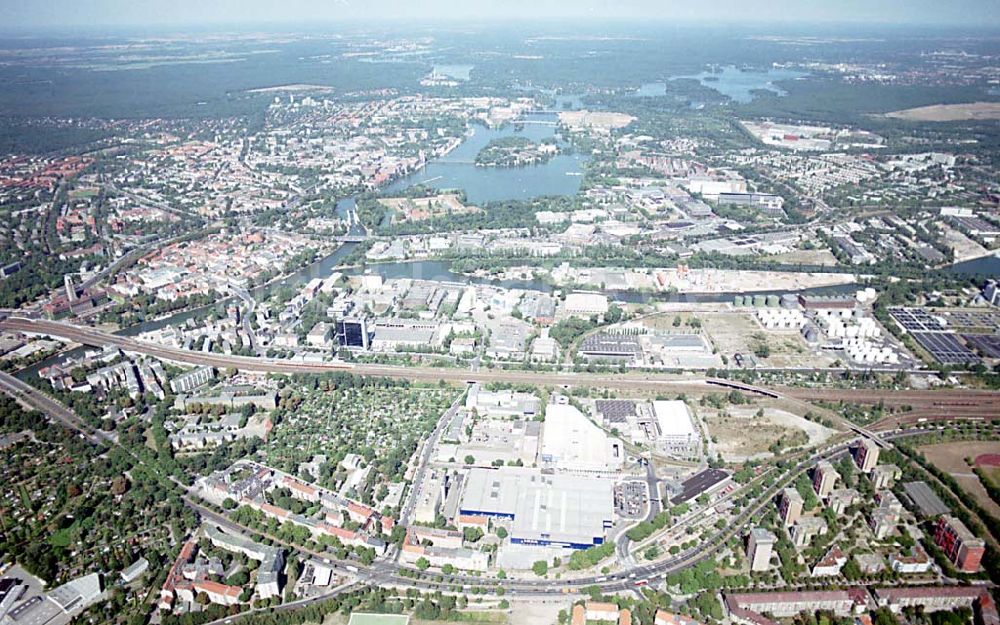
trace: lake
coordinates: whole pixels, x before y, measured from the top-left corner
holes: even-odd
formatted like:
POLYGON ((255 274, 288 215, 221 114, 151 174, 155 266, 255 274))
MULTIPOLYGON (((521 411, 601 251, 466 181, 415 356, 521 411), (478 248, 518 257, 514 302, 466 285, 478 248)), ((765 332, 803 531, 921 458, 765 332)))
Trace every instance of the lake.
POLYGON ((526 124, 510 124, 498 129, 475 125, 465 141, 445 156, 431 161, 420 170, 400 179, 385 187, 384 192, 400 191, 417 184, 423 184, 436 189, 463 189, 468 201, 474 204, 513 199, 524 200, 545 195, 575 195, 580 187, 587 156, 580 154, 560 154, 543 163, 521 167, 477 167, 474 163, 475 155, 493 139, 517 135, 525 137, 535 142, 555 136, 556 114, 533 114, 525 117, 526 124))
MULTIPOLYGON (((715 90, 737 102, 746 103, 753 99, 753 92, 757 90, 767 90, 782 96, 787 95, 786 91, 775 85, 776 81, 797 79, 809 75, 805 72, 780 68, 774 68, 762 71, 758 70, 742 70, 733 65, 722 67, 718 72, 706 71, 693 75, 671 77, 670 80, 685 78, 698 80, 701 84, 715 90)), ((640 86, 634 95, 642 97, 666 96, 666 82, 650 82, 640 86)))
POLYGON ((463 81, 468 81, 472 70, 474 66, 470 64, 440 64, 433 67, 433 73, 437 76, 450 78, 463 81))

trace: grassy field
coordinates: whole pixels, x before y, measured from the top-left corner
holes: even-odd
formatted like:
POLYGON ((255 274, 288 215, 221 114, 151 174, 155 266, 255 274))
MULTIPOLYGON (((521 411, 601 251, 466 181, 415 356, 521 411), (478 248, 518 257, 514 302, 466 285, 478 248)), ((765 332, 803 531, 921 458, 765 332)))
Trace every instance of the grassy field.
POLYGON ((827 439, 834 431, 784 410, 768 407, 763 408, 764 416, 757 417, 758 406, 748 407, 729 407, 722 411, 703 407, 699 408, 699 414, 703 416, 711 436, 715 441, 715 449, 728 461, 737 462, 771 455, 769 448, 776 441, 781 440, 784 448, 808 444, 815 445, 827 439))
POLYGON ((919 449, 935 466, 947 472, 957 481, 961 488, 967 491, 985 509, 995 516, 1000 517, 1000 506, 989 495, 969 464, 966 459, 973 459, 980 454, 989 453, 1000 453, 1000 441, 961 441, 923 446, 919 449))
POLYGON ((985 479, 996 487, 1000 488, 1000 467, 979 467, 985 476, 985 479))
POLYGON ((1000 119, 1000 102, 975 102, 973 103, 934 105, 896 111, 885 114, 886 117, 911 121, 943 122, 952 121, 985 120, 1000 119))
POLYGON ((764 330, 750 313, 738 312, 729 313, 711 313, 699 315, 706 331, 720 352, 730 358, 736 353, 751 354, 761 345, 766 345, 770 353, 767 358, 759 359, 762 365, 795 367, 802 366, 813 366, 821 368, 829 366, 835 360, 828 355, 815 353, 796 330, 776 332, 764 330))
POLYGON ((482 623, 496 625, 506 625, 510 622, 506 613, 502 611, 464 611, 456 618, 449 620, 426 620, 418 619, 404 615, 355 613, 349 616, 337 613, 328 616, 322 625, 442 625, 446 623, 482 623))

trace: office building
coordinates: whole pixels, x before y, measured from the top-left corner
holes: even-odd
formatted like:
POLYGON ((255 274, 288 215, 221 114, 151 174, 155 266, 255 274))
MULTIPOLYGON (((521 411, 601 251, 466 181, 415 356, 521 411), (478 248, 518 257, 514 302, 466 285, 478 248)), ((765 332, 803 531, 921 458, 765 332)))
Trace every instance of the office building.
POLYGON ((366 350, 370 348, 371 340, 371 334, 367 320, 362 317, 344 317, 336 320, 334 326, 334 332, 337 344, 341 347, 362 349, 366 350))

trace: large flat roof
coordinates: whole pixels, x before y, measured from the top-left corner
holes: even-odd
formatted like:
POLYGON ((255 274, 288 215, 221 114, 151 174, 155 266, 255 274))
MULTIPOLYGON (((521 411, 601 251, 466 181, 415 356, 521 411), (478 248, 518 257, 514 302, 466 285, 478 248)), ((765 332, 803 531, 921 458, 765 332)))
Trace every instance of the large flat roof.
POLYGON ((682 489, 681 493, 670 500, 674 504, 684 503, 699 496, 701 494, 710 490, 725 480, 729 478, 729 473, 720 469, 705 469, 684 481, 681 485, 682 489))
POLYGON ((517 493, 516 477, 508 472, 493 469, 475 468, 470 470, 464 482, 464 491, 459 508, 464 512, 487 514, 497 516, 512 516, 516 513, 517 493))
POLYGON ((592 544, 595 538, 602 537, 613 516, 613 483, 610 479, 551 473, 529 468, 504 467, 497 469, 477 468, 470 470, 465 482, 460 511, 466 514, 484 514, 514 518, 511 535, 515 541, 592 544))
POLYGON ((612 450, 612 440, 595 424, 576 408, 569 404, 549 404, 545 410, 540 453, 542 461, 552 463, 559 468, 568 469, 597 470, 606 470, 620 464, 622 458, 616 458, 612 450))
POLYGON ((934 517, 951 512, 948 507, 925 482, 921 481, 907 482, 903 486, 907 495, 920 510, 923 515, 927 517, 934 517))
POLYGON ((590 477, 584 478, 573 476, 536 474, 523 481, 519 494, 516 514, 511 534, 514 540, 582 544, 593 544, 594 539, 603 537, 612 520, 613 508, 613 484, 611 480, 590 477))
POLYGON ((695 437, 698 433, 692 420, 690 412, 685 402, 678 400, 659 400, 653 402, 653 409, 661 436, 680 436, 695 437))

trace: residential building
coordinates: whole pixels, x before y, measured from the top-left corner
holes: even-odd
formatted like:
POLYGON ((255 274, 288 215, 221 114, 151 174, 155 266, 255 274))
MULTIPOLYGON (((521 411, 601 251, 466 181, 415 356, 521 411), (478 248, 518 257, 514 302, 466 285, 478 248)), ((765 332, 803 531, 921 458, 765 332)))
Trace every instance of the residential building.
POLYGON ((855 463, 860 470, 864 473, 870 473, 876 466, 878 461, 879 449, 878 445, 872 440, 868 438, 862 438, 857 446, 854 447, 853 451, 855 463))
POLYGON ((123 582, 127 584, 139 578, 149 567, 149 561, 145 558, 140 558, 121 572, 120 576, 123 582))
POLYGON ((859 493, 854 489, 841 488, 832 490, 827 499, 827 506, 836 514, 841 514, 858 499, 859 493))
POLYGON ((870 515, 868 521, 869 527, 876 538, 883 539, 887 537, 895 528, 898 522, 898 514, 890 509, 881 507, 873 510, 870 515))
POLYGON ((901 478, 901 471, 896 465, 890 464, 875 466, 870 475, 873 486, 876 490, 888 489, 892 487, 897 479, 901 478))
POLYGON ((632 621, 630 609, 625 608, 620 610, 616 604, 589 601, 581 605, 574 605, 571 615, 571 625, 585 625, 589 623, 614 623, 618 625, 631 625, 632 621))
POLYGON ((824 518, 814 516, 812 517, 802 517, 790 528, 789 532, 792 542, 795 547, 802 548, 810 544, 814 537, 827 533, 827 524, 824 518))
POLYGON ((815 564, 811 572, 811 577, 827 577, 839 575, 848 558, 838 546, 834 546, 815 564))
POLYGON ((698 625, 698 621, 684 615, 674 613, 660 609, 656 611, 654 618, 654 625, 698 625))
POLYGON ((170 381, 170 386, 174 393, 187 393, 215 378, 215 370, 211 367, 200 367, 180 375, 170 381))
POLYGON ((813 471, 813 488, 817 495, 821 498, 827 497, 833 489, 839 476, 837 472, 829 461, 823 460, 818 463, 813 471))
POLYGON ((890 554, 889 559, 890 566, 893 571, 903 574, 915 574, 924 573, 930 570, 932 563, 931 559, 924 549, 917 543, 905 554, 890 554))
POLYGON ((945 554, 958 570, 965 572, 975 572, 979 570, 985 549, 985 542, 973 534, 961 520, 949 515, 944 515, 939 518, 936 527, 934 537, 935 544, 943 550, 945 554))
POLYGON ((803 505, 803 499, 799 492, 794 488, 789 487, 784 489, 779 503, 779 514, 786 527, 792 526, 801 516, 803 505))
POLYGON ((770 567, 770 560, 773 547, 777 540, 773 533, 762 527, 756 527, 751 530, 749 535, 747 547, 747 557, 750 562, 750 571, 767 571, 770 567))

